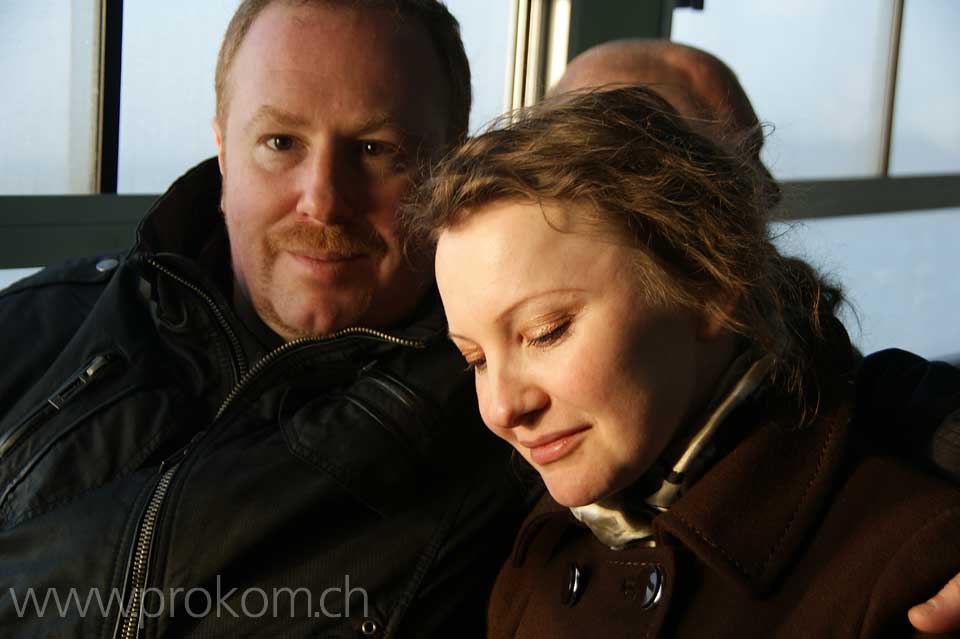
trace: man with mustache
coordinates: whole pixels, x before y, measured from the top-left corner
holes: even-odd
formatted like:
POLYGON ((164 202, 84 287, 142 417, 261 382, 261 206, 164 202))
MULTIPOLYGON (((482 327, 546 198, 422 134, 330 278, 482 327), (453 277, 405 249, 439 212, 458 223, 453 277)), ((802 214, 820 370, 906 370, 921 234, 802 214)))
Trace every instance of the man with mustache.
POLYGON ((397 231, 397 207, 426 167, 467 133, 471 79, 456 20, 435 0, 243 0, 229 25, 217 64, 216 158, 197 166, 177 181, 145 217, 131 252, 52 267, 11 287, 0 296, 0 323, 5 329, 0 395, 0 626, 18 636, 107 636, 482 637, 486 594, 530 500, 510 465, 508 451, 485 433, 476 413, 472 384, 447 336, 426 255, 405 255, 397 231))
POLYGON ((503 449, 482 431, 459 358, 447 341, 423 255, 404 260, 393 222, 397 205, 425 165, 466 132, 470 77, 453 21, 432 0, 245 0, 230 25, 218 63, 215 131, 219 159, 197 166, 174 185, 144 220, 137 244, 128 254, 51 268, 0 295, 0 324, 23 339, 6 339, 0 386, 0 517, 0 625, 24 636, 481 636, 486 591, 526 506, 503 449), (71 590, 91 606, 32 608, 26 595, 67 601, 71 590))
MULTIPOLYGON (((747 95, 734 73, 723 61, 702 50, 665 40, 635 39, 606 42, 581 53, 568 64, 564 74, 547 94, 550 99, 561 99, 577 92, 644 83, 663 96, 677 111, 691 119, 692 125, 702 127, 717 138, 751 143, 758 169, 773 182, 773 177, 759 158, 764 138, 759 120, 747 95)), ((896 353, 886 352, 866 358, 860 382, 875 397, 889 396, 890 413, 896 412, 896 431, 877 434, 877 439, 894 454, 914 456, 955 480, 960 480, 960 464, 956 442, 960 440, 960 371, 939 362, 928 363, 896 353)), ((920 632, 943 633, 960 631, 960 577, 959 573, 927 602, 914 607, 909 614, 910 621, 920 632)), ((890 422, 890 414, 886 414, 875 423, 890 422)), ((779 187, 772 186, 771 191, 779 196, 779 187)))

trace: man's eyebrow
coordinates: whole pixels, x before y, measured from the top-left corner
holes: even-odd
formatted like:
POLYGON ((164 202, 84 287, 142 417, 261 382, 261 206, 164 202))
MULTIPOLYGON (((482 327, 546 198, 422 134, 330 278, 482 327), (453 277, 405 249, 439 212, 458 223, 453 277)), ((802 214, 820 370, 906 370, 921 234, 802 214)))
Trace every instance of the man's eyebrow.
POLYGON ((250 129, 259 123, 265 120, 269 120, 282 126, 293 127, 306 127, 309 123, 307 119, 303 117, 268 104, 265 104, 258 108, 249 121, 246 128, 250 129))
POLYGON ((403 131, 403 127, 399 123, 396 118, 386 113, 371 116, 365 120, 361 121, 356 127, 356 132, 361 134, 381 129, 393 129, 399 131, 403 131))
POLYGON ((354 130, 354 134, 360 136, 386 130, 395 132, 402 138, 403 142, 406 146, 420 146, 423 142, 423 136, 414 133, 406 127, 395 117, 389 114, 385 113, 372 116, 361 122, 354 130))
MULTIPOLYGON (((360 122, 353 130, 353 135, 360 136, 384 130, 394 131, 401 136, 405 145, 419 147, 423 142, 423 136, 414 133, 405 127, 394 117, 388 114, 378 114, 370 117, 360 122)), ((265 103, 258 108, 245 127, 250 130, 263 121, 267 120, 280 126, 294 128, 305 128, 311 124, 308 119, 296 114, 265 103)))

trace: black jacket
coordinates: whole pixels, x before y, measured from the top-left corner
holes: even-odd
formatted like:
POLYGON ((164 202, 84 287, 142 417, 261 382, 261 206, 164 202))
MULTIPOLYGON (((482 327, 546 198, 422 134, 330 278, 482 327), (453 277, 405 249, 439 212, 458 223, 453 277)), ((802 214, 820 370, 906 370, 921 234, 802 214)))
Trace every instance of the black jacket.
POLYGON ((530 501, 510 470, 508 450, 484 431, 458 354, 447 341, 438 300, 430 295, 410 324, 390 331, 346 330, 330 338, 287 344, 254 362, 245 345, 252 343, 224 293, 230 279, 216 163, 209 160, 181 178, 152 210, 140 228, 137 246, 115 266, 101 257, 46 269, 0 293, 0 637, 114 637, 138 623, 136 614, 120 615, 120 605, 143 603, 139 637, 461 637, 481 634, 484 597, 530 501))

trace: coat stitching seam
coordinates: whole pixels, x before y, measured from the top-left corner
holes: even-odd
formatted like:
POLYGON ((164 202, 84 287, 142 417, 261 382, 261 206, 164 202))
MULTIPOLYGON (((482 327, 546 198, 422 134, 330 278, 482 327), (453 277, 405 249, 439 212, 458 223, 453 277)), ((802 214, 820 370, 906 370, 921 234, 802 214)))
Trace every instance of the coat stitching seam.
POLYGON ((731 555, 727 550, 711 539, 702 531, 679 513, 672 513, 679 521, 705 543, 718 552, 738 569, 743 576, 748 578, 758 575, 774 556, 794 525, 799 512, 806 501, 815 482, 822 470, 829 446, 835 434, 838 420, 834 419, 830 424, 826 439, 820 450, 817 465, 790 518, 777 539, 772 545, 768 554, 757 566, 754 570, 749 570, 740 562, 731 555))

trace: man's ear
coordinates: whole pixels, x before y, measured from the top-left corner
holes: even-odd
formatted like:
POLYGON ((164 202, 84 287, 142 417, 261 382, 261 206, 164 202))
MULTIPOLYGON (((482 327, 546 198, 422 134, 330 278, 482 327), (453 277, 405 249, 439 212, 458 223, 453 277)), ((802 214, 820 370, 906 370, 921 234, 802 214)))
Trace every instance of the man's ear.
POLYGON ((215 139, 215 142, 218 150, 217 153, 219 168, 222 177, 225 173, 225 164, 224 141, 224 133, 218 120, 214 118, 211 123, 215 139))

